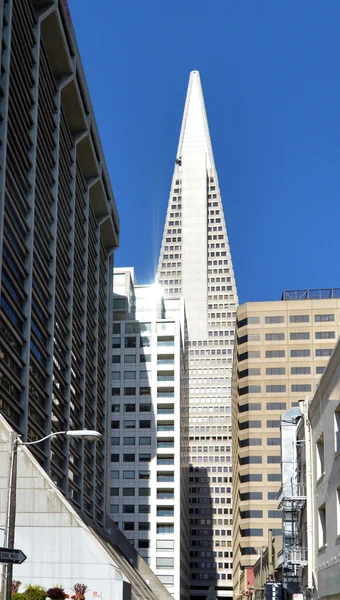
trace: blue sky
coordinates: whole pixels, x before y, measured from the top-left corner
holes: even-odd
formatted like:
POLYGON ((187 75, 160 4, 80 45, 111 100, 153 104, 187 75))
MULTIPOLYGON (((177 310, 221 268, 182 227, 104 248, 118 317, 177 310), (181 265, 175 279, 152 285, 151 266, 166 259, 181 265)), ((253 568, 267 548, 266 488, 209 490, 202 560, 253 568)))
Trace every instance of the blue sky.
POLYGON ((340 287, 339 261, 340 193, 340 0, 95 0, 68 0, 121 220, 121 243, 116 255, 116 266, 135 266, 139 283, 152 282, 157 264, 189 73, 195 69, 200 71, 240 301, 279 299, 283 288, 340 287))

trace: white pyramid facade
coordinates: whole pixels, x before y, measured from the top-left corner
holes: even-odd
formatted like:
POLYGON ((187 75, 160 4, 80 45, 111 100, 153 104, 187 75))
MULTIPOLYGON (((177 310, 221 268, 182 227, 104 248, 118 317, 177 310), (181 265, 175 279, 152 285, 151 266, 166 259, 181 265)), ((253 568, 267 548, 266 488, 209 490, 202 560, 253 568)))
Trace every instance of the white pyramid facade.
POLYGON ((193 71, 190 77, 180 137, 166 218, 158 269, 158 281, 162 286, 166 297, 183 296, 185 301, 189 340, 188 355, 189 366, 190 446, 190 515, 191 544, 190 551, 191 578, 190 587, 191 597, 206 598, 213 585, 217 598, 232 597, 231 427, 231 383, 234 331, 238 299, 221 197, 211 144, 199 72, 193 71))

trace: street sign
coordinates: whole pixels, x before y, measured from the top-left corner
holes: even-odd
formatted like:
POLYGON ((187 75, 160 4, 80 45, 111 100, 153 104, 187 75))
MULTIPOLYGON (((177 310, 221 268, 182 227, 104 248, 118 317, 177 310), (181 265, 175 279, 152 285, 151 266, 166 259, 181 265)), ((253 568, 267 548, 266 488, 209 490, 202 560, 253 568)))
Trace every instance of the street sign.
POLYGON ((22 551, 18 549, 4 548, 0 548, 0 563, 16 564, 20 564, 24 562, 25 561, 27 557, 22 551))

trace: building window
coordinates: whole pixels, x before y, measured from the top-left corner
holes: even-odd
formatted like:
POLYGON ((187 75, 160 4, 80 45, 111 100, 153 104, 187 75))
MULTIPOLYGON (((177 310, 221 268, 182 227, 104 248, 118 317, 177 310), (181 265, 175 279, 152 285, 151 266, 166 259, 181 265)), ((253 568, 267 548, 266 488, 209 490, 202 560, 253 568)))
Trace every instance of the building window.
POLYGON ((286 403, 284 402, 276 402, 272 403, 267 403, 266 406, 267 410, 278 410, 282 412, 285 410, 286 410, 286 403))
POLYGON ((324 438, 322 433, 318 438, 316 444, 316 465, 317 479, 319 479, 324 473, 324 438))
POLYGON ((133 420, 124 420, 124 429, 130 429, 135 428, 135 421, 133 420))
POLYGON ((308 323, 309 321, 309 315, 290 315, 290 323, 308 323))
POLYGON ((334 413, 334 423, 335 443, 335 452, 340 452, 340 404, 339 404, 336 409, 334 413))
POLYGON ((285 334, 283 333, 266 333, 265 336, 265 340, 268 341, 281 341, 285 339, 285 334))
POLYGON ((279 428, 281 423, 280 420, 267 420, 267 427, 270 428, 279 428))
POLYGON ((268 510, 268 518, 274 518, 281 519, 282 517, 282 511, 280 510, 268 510))
POLYGON ((298 392, 300 393, 311 392, 311 384, 293 384, 295 385, 291 385, 291 392, 298 392))
POLYGON ((157 523, 156 528, 157 535, 158 534, 173 534, 174 532, 174 524, 172 523, 157 523))
POLYGON ((136 348, 137 344, 136 339, 138 338, 134 337, 125 337, 125 348, 136 348))
POLYGON ((281 473, 271 473, 267 474, 267 481, 270 482, 281 482, 281 473))
POLYGON ((270 464, 280 464, 281 462, 281 456, 279 455, 277 456, 267 456, 267 463, 270 464))
POLYGON ((135 512, 135 506, 133 505, 123 505, 123 513, 128 514, 134 514, 135 512))
POLYGON ((266 368, 266 375, 274 376, 285 375, 286 371, 286 369, 282 367, 282 368, 277 367, 275 368, 266 368))
POLYGON ((123 488, 123 496, 128 496, 130 497, 135 496, 135 488, 123 488))
POLYGON ((251 428, 261 428, 262 426, 262 422, 259 420, 251 420, 249 421, 241 422, 239 425, 239 429, 242 430, 248 429, 251 428))
POLYGON ((249 385, 251 386, 247 386, 238 389, 238 392, 240 396, 250 393, 261 393, 261 386, 259 385, 249 385))
POLYGON ((290 335, 290 340, 294 341, 301 340, 309 340, 310 338, 310 333, 308 332, 291 332, 290 335))
POLYGON ((310 357, 310 350, 308 349, 301 349, 297 350, 291 350, 290 353, 291 358, 301 358, 310 357))
POLYGON ((262 456, 257 456, 252 455, 241 458, 240 459, 240 465, 251 464, 261 464, 262 462, 262 456))
POLYGON ((241 483, 252 482, 257 482, 262 481, 262 474, 250 473, 251 474, 240 475, 240 481, 241 483))
POLYGON ((263 511, 261 510, 247 510, 245 511, 241 511, 241 519, 256 518, 263 518, 263 511))
POLYGON ((320 339, 335 339, 335 332, 333 331, 323 331, 319 332, 315 332, 315 339, 319 340, 320 339))
POLYGON ((266 385, 266 392, 269 393, 285 393, 286 391, 286 385, 266 385))
POLYGON ((315 315, 314 318, 315 322, 326 322, 335 321, 335 315, 333 314, 317 314, 319 315, 315 315))
POLYGON ((135 437, 123 437, 123 444, 126 445, 135 445, 135 437))
POLYGON ((159 551, 173 551, 174 549, 174 540, 157 540, 156 543, 156 550, 159 551))
POLYGON ((148 522, 139 522, 139 523, 138 527, 139 531, 149 531, 150 529, 150 523, 148 522))
POLYGON ((164 586, 168 587, 169 586, 173 586, 174 584, 174 576, 172 575, 157 575, 158 578, 164 586))
POLYGON ((123 522, 123 530, 130 531, 134 531, 134 522, 123 522))
POLYGON ((252 500, 261 500, 263 499, 263 495, 262 492, 246 492, 240 494, 240 499, 241 501, 252 500))
MULTIPOLYGON (((261 528, 249 528, 247 529, 241 529, 241 537, 262 537, 263 535, 263 529, 261 528)), ((256 553, 255 550, 254 553, 256 553)))
MULTIPOLYGON (((123 462, 135 462, 135 454, 134 454, 126 453, 128 454, 123 454, 123 462)), ((124 478, 128 478, 126 477, 124 476, 124 478)))
POLYGON ((326 545, 327 540, 326 535, 326 506, 324 503, 318 510, 318 543, 319 549, 326 545))
POLYGON ((136 358, 135 354, 131 355, 125 355, 124 359, 124 363, 136 363, 136 358))
POLYGON ((316 349, 315 352, 315 356, 318 357, 327 357, 331 356, 333 349, 331 348, 324 348, 322 349, 316 349))
POLYGON ((318 375, 322 375, 324 372, 326 368, 325 366, 317 366, 316 369, 316 374, 318 375))
POLYGON ((292 367, 291 370, 291 374, 294 375, 307 375, 311 374, 311 368, 309 367, 292 367))
POLYGON ((283 350, 270 350, 265 352, 265 357, 270 359, 273 358, 284 358, 285 356, 285 351, 283 350))
POLYGON ((265 319, 265 323, 268 324, 275 324, 284 323, 284 316, 266 316, 265 319))
POLYGON ((142 445, 150 445, 151 443, 151 437, 146 437, 142 436, 144 437, 139 437, 139 444, 142 445))
POLYGON ((135 404, 125 404, 124 407, 124 412, 135 412, 136 409, 135 404))
POLYGON ((267 446, 280 446, 281 441, 280 438, 267 438, 267 446))
POLYGON ((136 388, 134 387, 125 387, 124 390, 124 395, 127 396, 132 396, 136 395, 136 388))

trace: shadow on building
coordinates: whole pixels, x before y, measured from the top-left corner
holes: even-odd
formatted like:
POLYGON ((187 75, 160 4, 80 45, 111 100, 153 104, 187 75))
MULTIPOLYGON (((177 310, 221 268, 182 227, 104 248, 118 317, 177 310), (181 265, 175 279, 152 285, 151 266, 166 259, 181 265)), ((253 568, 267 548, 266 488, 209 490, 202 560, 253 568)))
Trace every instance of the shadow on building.
POLYGON ((214 513, 213 500, 210 491, 210 467, 202 467, 190 465, 189 470, 189 489, 190 507, 189 511, 190 535, 190 600, 201 600, 205 599, 214 600, 216 597, 215 589, 217 584, 217 561, 223 561, 227 560, 226 553, 230 554, 231 549, 221 547, 220 550, 214 550, 213 527, 213 520, 219 517, 214 513))

